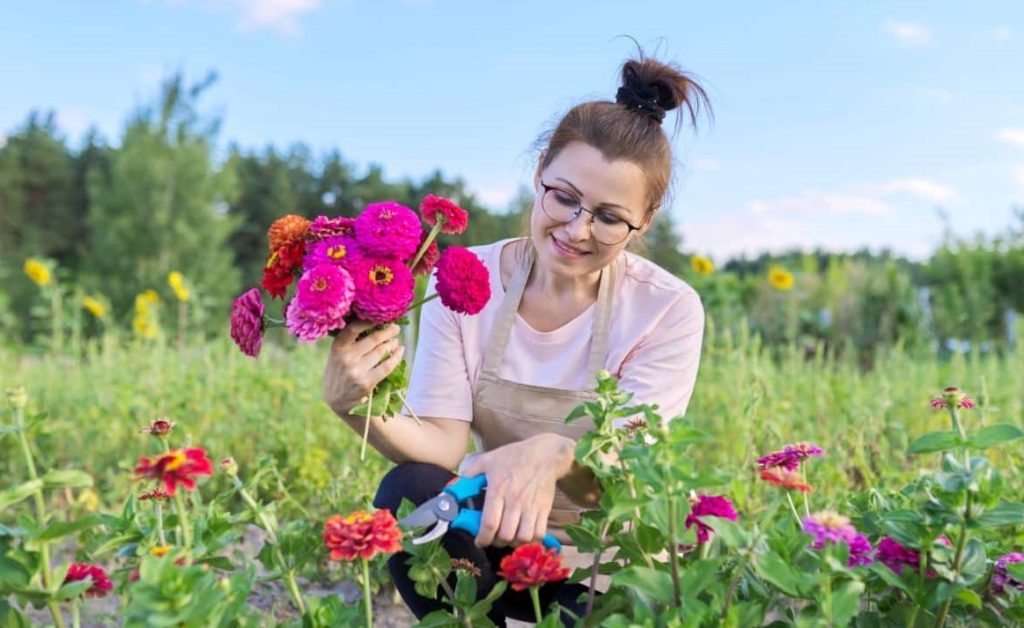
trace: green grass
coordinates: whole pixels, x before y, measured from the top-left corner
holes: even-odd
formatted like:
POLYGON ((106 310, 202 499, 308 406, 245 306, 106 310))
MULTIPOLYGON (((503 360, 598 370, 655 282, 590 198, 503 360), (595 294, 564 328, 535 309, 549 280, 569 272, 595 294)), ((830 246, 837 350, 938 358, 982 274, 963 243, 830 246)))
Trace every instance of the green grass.
MULTIPOLYGON (((30 413, 47 411, 44 430, 34 437, 43 467, 82 468, 97 477, 97 490, 107 507, 116 507, 131 489, 131 470, 138 456, 154 452, 158 444, 138 430, 155 418, 168 417, 178 423, 174 443, 206 446, 214 460, 229 455, 240 461, 243 475, 260 459, 272 455, 290 492, 313 513, 343 512, 366 505, 389 463, 371 451, 365 462, 358 459, 359 439, 321 402, 321 375, 329 345, 268 344, 258 361, 245 357, 227 339, 181 349, 148 343, 91 345, 85 359, 6 353, 0 360, 0 389, 23 383, 30 392, 30 413)), ((757 484, 752 462, 760 455, 793 441, 810 440, 826 448, 826 457, 809 465, 815 507, 841 507, 848 489, 886 488, 895 490, 924 467, 938 464, 938 455, 906 456, 907 445, 926 431, 949 429, 947 414, 930 410, 928 399, 946 385, 959 385, 979 402, 978 410, 963 413, 969 430, 999 421, 1021 425, 1024 372, 1024 354, 975 360, 915 358, 896 350, 880 356, 874 369, 863 373, 854 361, 808 356, 795 349, 773 359, 755 338, 718 334, 711 328, 706 339, 700 374, 687 416, 716 439, 700 451, 701 462, 737 471, 731 490, 741 507, 756 507, 765 489, 757 484)), ((989 452, 1008 483, 1024 490, 1019 470, 1024 462, 1024 447, 1020 441, 989 452)), ((13 437, 0 440, 0 486, 18 481, 25 476, 13 437)), ((12 420, 5 406, 0 424, 12 420)))

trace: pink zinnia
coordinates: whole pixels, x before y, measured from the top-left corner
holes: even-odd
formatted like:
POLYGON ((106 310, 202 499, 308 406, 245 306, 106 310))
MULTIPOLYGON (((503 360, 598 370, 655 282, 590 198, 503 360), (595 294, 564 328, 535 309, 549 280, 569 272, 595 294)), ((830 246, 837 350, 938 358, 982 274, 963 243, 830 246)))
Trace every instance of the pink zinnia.
POLYGON ((354 232, 355 219, 346 217, 329 218, 321 215, 310 223, 307 234, 307 239, 314 241, 322 240, 330 237, 342 235, 352 235, 354 232))
POLYGON ((720 517, 734 521, 738 518, 733 505, 725 496, 714 496, 702 494, 690 499, 691 510, 685 521, 685 527, 688 528, 697 525, 697 544, 703 544, 708 540, 713 532, 713 528, 702 521, 699 517, 706 516, 720 517))
POLYGON ((113 589, 113 585, 103 568, 98 566, 85 563, 73 563, 69 568, 65 577, 63 584, 91 579, 93 584, 83 593, 87 597, 104 597, 113 589))
POLYGON ((311 267, 322 264, 330 264, 350 268, 355 259, 359 257, 360 253, 358 244, 354 237, 349 235, 332 235, 307 245, 307 252, 303 262, 304 267, 311 267))
POLYGON ((302 316, 307 319, 316 320, 328 325, 330 329, 338 329, 344 327, 344 318, 348 313, 353 299, 355 287, 351 275, 344 268, 331 264, 322 264, 311 268, 304 273, 297 284, 296 295, 293 300, 302 311, 302 316))
POLYGON ((260 352, 263 335, 265 329, 264 318, 265 309, 258 288, 252 288, 237 298, 233 304, 230 319, 230 334, 233 340, 239 347, 243 353, 255 358, 260 352))
POLYGON ((823 456, 823 450, 815 444, 811 443, 802 442, 788 445, 781 451, 774 452, 762 457, 757 460, 760 469, 767 469, 776 467, 780 467, 788 471, 792 472, 797 470, 804 459, 814 456, 823 456))
MULTIPOLYGON (((416 265, 412 270, 414 276, 427 275, 432 271, 440 256, 440 251, 436 239, 430 242, 430 244, 416 265)), ((420 246, 421 248, 429 233, 427 231, 422 231, 420 246)))
POLYGON ((873 561, 871 554, 873 548, 865 535, 858 534, 848 541, 849 551, 849 556, 847 566, 852 567, 869 564, 873 561))
POLYGON ((956 387, 947 387, 943 389, 942 393, 933 397, 930 402, 931 407, 936 410, 954 407, 969 410, 975 407, 975 401, 965 393, 956 387))
POLYGON ((420 210, 423 219, 432 226, 436 225, 439 219, 441 220, 441 232, 449 234, 462 234, 468 226, 468 213, 449 199, 429 194, 421 203, 420 210))
POLYGON ((285 314, 285 325, 288 330, 301 341, 308 342, 313 342, 327 335, 332 328, 330 323, 310 317, 306 313, 301 307, 297 298, 293 298, 286 309, 285 314))
POLYGON ((998 559, 993 572, 992 581, 992 588, 995 593, 1000 594, 1004 592, 1007 587, 1015 588, 1020 591, 1024 592, 1024 582, 1016 579, 1008 573, 1006 567, 1008 564, 1024 562, 1024 554, 1018 552, 1014 552, 1005 555, 998 559))
POLYGON ((471 315, 476 314, 483 309, 491 295, 489 272, 477 256, 467 249, 453 246, 445 249, 437 263, 437 273, 436 290, 443 304, 453 311, 471 315))
POLYGON ((356 261, 351 269, 356 288, 352 309, 361 320, 376 323, 386 323, 402 318, 414 297, 415 281, 411 272, 405 264, 393 258, 365 256, 356 261))
POLYGON ((356 237, 360 245, 366 252, 377 256, 396 257, 404 261, 410 259, 417 251, 420 243, 421 225, 419 217, 411 209, 394 202, 383 202, 368 205, 357 218, 355 224, 356 237))

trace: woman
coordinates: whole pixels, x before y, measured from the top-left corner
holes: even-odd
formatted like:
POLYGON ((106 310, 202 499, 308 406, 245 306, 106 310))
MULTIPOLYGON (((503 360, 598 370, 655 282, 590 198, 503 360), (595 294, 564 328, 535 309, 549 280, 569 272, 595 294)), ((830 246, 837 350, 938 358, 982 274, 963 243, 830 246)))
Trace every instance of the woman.
MULTIPOLYGON (((670 142, 661 125, 667 111, 686 105, 692 121, 707 98, 700 86, 674 67, 641 57, 624 64, 616 102, 588 102, 572 108, 545 139, 534 180, 536 194, 528 236, 474 248, 491 273, 492 298, 481 314, 463 317, 431 301, 422 308, 419 341, 407 400, 424 424, 402 419, 371 421, 369 442, 398 466, 384 477, 374 505, 395 510, 404 497, 418 504, 438 494, 459 466, 460 475, 487 474, 488 485, 479 535, 474 539, 464 532, 450 531, 443 540, 451 556, 468 558, 481 568, 481 595, 492 587, 500 559, 512 546, 541 538, 547 530, 567 541, 562 528, 598 498, 596 483, 573 459, 574 442, 589 427, 582 421, 565 426, 563 418, 583 400, 594 398, 594 373, 603 368, 619 377, 621 388, 635 393, 637 401, 656 403, 667 417, 684 414, 696 379, 704 321, 700 298, 687 284, 650 262, 624 250, 647 231, 666 196, 672 165, 670 142), (471 431, 480 454, 464 461, 471 431)), ((365 419, 345 414, 403 357, 395 325, 356 340, 365 325, 352 325, 336 336, 324 374, 324 398, 347 423, 361 433, 365 419)), ((406 556, 399 553, 389 561, 390 571, 407 604, 419 618, 443 605, 417 595, 407 575, 406 556)), ((491 619, 502 626, 505 616, 532 619, 529 596, 508 592, 496 605, 491 619)), ((555 601, 578 612, 582 585, 560 583, 546 586, 541 593, 545 604, 555 601)))

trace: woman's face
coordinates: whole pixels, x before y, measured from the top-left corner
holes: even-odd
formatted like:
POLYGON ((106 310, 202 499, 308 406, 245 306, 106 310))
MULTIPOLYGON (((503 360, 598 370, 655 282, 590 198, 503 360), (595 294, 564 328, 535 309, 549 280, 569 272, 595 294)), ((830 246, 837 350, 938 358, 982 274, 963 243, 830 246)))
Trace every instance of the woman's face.
POLYGON ((566 146, 544 170, 538 172, 535 178, 535 201, 531 218, 530 234, 537 253, 537 264, 544 269, 567 278, 575 278, 587 276, 610 264, 632 239, 645 231, 649 223, 646 182, 639 165, 628 161, 607 161, 599 150, 583 142, 573 142, 566 146), (564 203, 579 202, 584 208, 601 214, 601 218, 595 218, 587 211, 581 211, 578 217, 568 222, 555 220, 548 215, 542 205, 545 194, 545 185, 558 190, 547 194, 549 206, 554 195, 564 203), (617 218, 641 229, 631 230, 624 240, 615 244, 605 244, 594 238, 592 229, 603 217, 606 222, 617 218))

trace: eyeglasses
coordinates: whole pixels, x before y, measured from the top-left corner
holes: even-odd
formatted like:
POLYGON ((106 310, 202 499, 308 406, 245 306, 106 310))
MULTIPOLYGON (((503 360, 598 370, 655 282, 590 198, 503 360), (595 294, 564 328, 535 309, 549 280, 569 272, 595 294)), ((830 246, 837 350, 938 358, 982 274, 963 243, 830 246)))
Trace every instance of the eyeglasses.
POLYGON ((630 232, 640 229, 610 211, 592 210, 584 207, 575 195, 565 190, 545 184, 541 179, 540 184, 543 189, 543 195, 541 201, 541 206, 546 215, 554 221, 564 223, 572 222, 584 212, 589 213, 591 218, 589 223, 592 236, 599 242, 606 245, 613 245, 621 243, 629 236, 630 232))

